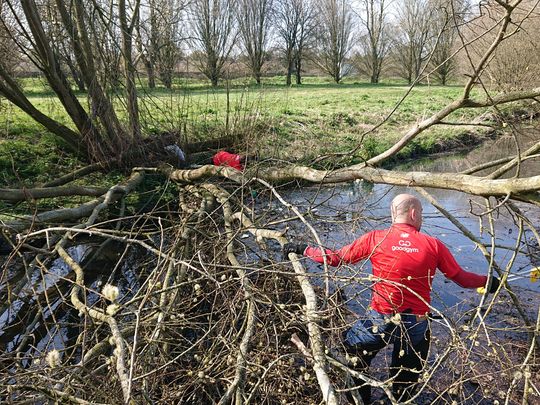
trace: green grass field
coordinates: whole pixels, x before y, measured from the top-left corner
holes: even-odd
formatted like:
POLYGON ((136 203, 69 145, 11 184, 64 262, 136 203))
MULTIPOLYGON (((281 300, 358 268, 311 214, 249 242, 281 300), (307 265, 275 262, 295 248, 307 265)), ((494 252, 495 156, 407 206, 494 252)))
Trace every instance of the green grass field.
MULTIPOLYGON (((458 97, 462 89, 460 86, 417 86, 390 117, 389 115, 407 92, 408 85, 396 82, 373 85, 349 79, 338 85, 321 78, 306 78, 302 86, 285 87, 283 78, 265 78, 263 86, 256 86, 249 80, 235 80, 227 86, 213 89, 201 80, 185 79, 176 82, 172 91, 162 88, 150 90, 141 86, 139 90, 141 105, 141 119, 146 133, 150 135, 164 131, 181 129, 183 136, 190 141, 222 135, 226 132, 247 135, 250 152, 277 159, 296 160, 307 164, 321 154, 347 151, 361 144, 363 134, 386 119, 385 124, 364 140, 359 151, 339 164, 347 164, 359 161, 382 151, 397 139, 405 130, 416 122, 430 115, 458 97)), ((35 184, 54 174, 79 164, 60 148, 54 137, 5 100, 0 100, 0 165, 3 172, 0 185, 28 179, 35 184)), ((68 126, 72 126, 55 96, 40 79, 23 79, 22 84, 30 100, 42 111, 68 126)), ((453 127, 438 127, 424 133, 402 156, 406 157, 422 151, 429 152, 433 145, 458 136, 465 129, 453 127)), ((449 119, 467 121, 479 114, 479 110, 471 110, 449 119)), ((86 106, 86 94, 79 94, 81 100, 86 106)), ((122 102, 117 100, 118 111, 122 111, 122 102)))

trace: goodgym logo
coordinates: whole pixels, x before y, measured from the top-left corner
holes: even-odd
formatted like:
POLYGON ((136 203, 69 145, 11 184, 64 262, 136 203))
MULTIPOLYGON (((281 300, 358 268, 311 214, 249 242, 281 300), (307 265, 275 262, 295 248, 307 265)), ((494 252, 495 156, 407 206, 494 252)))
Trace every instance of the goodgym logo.
POLYGON ((402 238, 407 238, 409 237, 409 233, 401 233, 400 236, 402 238))
POLYGON ((411 242, 407 240, 399 240, 398 243, 399 246, 395 246, 395 245, 391 247, 392 251, 402 251, 408 253, 418 253, 420 249, 411 246, 411 242))

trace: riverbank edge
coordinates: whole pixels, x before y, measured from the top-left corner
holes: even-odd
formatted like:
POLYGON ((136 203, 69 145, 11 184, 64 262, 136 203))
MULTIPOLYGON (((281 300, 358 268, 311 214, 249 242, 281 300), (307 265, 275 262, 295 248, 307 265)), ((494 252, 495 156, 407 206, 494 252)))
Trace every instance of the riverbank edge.
POLYGON ((437 158, 467 153, 489 140, 495 140, 509 131, 506 128, 518 126, 528 122, 534 122, 539 123, 540 119, 540 110, 537 103, 525 107, 521 107, 496 114, 492 112, 485 112, 475 119, 468 128, 451 137, 438 139, 436 143, 426 144, 418 139, 413 140, 410 144, 396 155, 392 157, 383 163, 382 167, 386 169, 394 169, 399 166, 407 166, 410 162, 415 162, 419 159, 437 158))

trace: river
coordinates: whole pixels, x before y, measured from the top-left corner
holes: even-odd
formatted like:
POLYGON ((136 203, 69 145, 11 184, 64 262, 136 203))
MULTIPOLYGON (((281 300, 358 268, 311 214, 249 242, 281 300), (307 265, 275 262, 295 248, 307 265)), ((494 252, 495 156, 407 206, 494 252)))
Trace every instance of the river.
MULTIPOLYGON (((299 208, 313 225, 325 246, 336 248, 345 245, 369 230, 383 228, 389 226, 389 205, 394 196, 404 192, 416 193, 412 188, 377 185, 357 181, 352 183, 326 187, 312 186, 308 187, 279 189, 280 194, 288 201, 299 208)), ((485 275, 489 266, 476 246, 430 204, 421 197, 424 207, 424 218, 423 231, 442 240, 449 248, 464 269, 485 275)), ((485 211, 483 199, 448 190, 429 190, 432 195, 474 234, 486 243, 490 243, 489 226, 475 214, 485 211)), ((467 154, 441 157, 407 166, 409 170, 460 170, 486 160, 490 160, 511 154, 514 143, 512 139, 503 138, 497 141, 491 141, 467 154)), ((137 265, 141 256, 140 250, 122 261, 122 266, 114 266, 115 260, 108 263, 97 262, 95 271, 88 272, 96 276, 87 281, 90 288, 99 290, 108 279, 114 278, 123 291, 133 291, 138 289, 137 265), (116 270, 111 273, 101 271, 112 267, 116 270)), ((254 205, 258 216, 269 223, 273 229, 289 227, 287 235, 292 240, 314 243, 315 238, 300 221, 272 224, 274 220, 282 220, 286 209, 266 192, 258 196, 254 205)), ((433 306, 446 313, 458 307, 475 307, 481 297, 474 291, 461 289, 438 274, 434 282, 433 295, 433 306)), ((499 247, 495 251, 495 261, 504 268, 512 256, 512 249, 517 243, 518 231, 514 220, 506 209, 500 209, 495 218, 496 242, 499 247)), ((3 327, 8 323, 15 322, 21 305, 28 305, 32 302, 16 301, 9 310, 0 315, 0 345, 9 351, 15 348, 20 327, 32 319, 31 309, 26 309, 30 315, 22 314, 21 323, 11 329, 3 327)), ((61 324, 45 326, 49 322, 40 324, 42 329, 34 345, 39 351, 50 345, 60 348, 77 337, 70 334, 70 328, 62 330, 61 324)), ((509 283, 516 292, 538 302, 540 289, 540 282, 533 283, 528 277, 522 277, 509 283)), ((58 258, 45 279, 45 283, 37 287, 32 296, 70 273, 68 267, 58 258)), ((538 265, 526 254, 527 249, 522 242, 519 247, 523 252, 518 255, 509 271, 514 274, 538 265)), ((368 302, 369 288, 367 284, 357 296, 353 296, 350 305, 352 310, 363 311, 368 302)), ((536 227, 540 228, 540 208, 519 203, 521 208, 536 227)), ((70 252, 77 260, 84 260, 85 245, 70 248, 70 252)), ((350 281, 344 284, 342 280, 337 282, 350 297, 358 288, 350 281)), ((539 165, 533 161, 523 166, 524 175, 538 173, 539 165)), ((360 275, 369 274, 369 263, 362 267, 354 266, 347 270, 348 275, 361 270, 360 275)), ((322 267, 310 261, 304 261, 310 272, 320 272, 322 267)), ((524 240, 532 240, 532 232, 526 231, 524 240)), ((89 304, 98 298, 93 294, 88 294, 89 304)), ((275 260, 279 255, 279 247, 274 245, 275 260)), ((333 274, 343 276, 343 269, 339 269, 333 274)), ((521 144, 525 148, 534 137, 521 144)), ((121 253, 121 249, 112 251, 113 255, 121 253)), ((245 243, 251 244, 246 233, 245 243)), ((257 258, 247 256, 248 261, 257 258)))
MULTIPOLYGON (((307 218, 313 221, 314 227, 324 245, 330 248, 338 248, 349 243, 367 231, 384 228, 390 225, 389 205, 396 195, 405 192, 417 195, 422 200, 424 211, 424 221, 422 231, 443 241, 464 269, 480 274, 487 274, 488 263, 477 246, 434 207, 412 188, 374 184, 357 181, 353 183, 328 187, 310 187, 298 189, 285 189, 280 192, 285 199, 307 214, 307 218)), ((401 169, 418 171, 457 172, 479 164, 515 154, 516 140, 509 135, 496 140, 490 140, 472 151, 457 155, 450 155, 404 164, 401 169)), ((485 199, 450 190, 428 189, 431 195, 479 239, 489 247, 491 243, 490 227, 486 217, 477 215, 486 211, 485 199)), ((495 242, 495 262, 505 270, 513 255, 519 234, 515 219, 506 208, 502 207, 494 212, 495 242)), ((452 307, 474 307, 480 298, 476 292, 463 289, 443 277, 441 273, 437 272, 432 295, 434 308, 447 312, 452 307)), ((509 270, 511 274, 522 273, 540 265, 540 254, 531 229, 526 229, 519 245, 521 252, 513 262, 509 270)), ((540 281, 533 282, 527 274, 511 280, 510 285, 517 293, 539 302, 540 281)), ((293 240, 315 244, 315 238, 306 227, 295 223, 289 226, 288 236, 293 240)), ((540 230, 540 208, 527 204, 516 203, 533 225, 540 230)), ((522 132, 517 141, 522 150, 540 139, 540 132, 536 129, 522 132)), ((521 165, 521 177, 540 173, 540 162, 532 160, 521 165)), ((357 302, 353 299, 352 307, 356 310, 365 305, 368 289, 364 289, 357 302)), ((306 265, 311 272, 321 272, 321 266, 307 261, 306 265)), ((345 271, 357 274, 362 264, 345 271)), ((350 295, 355 288, 347 283, 346 290, 350 295)), ((273 201, 274 209, 279 209, 280 203, 273 201)), ((369 273, 369 263, 365 263, 365 272, 369 273)), ((509 172, 506 177, 515 174, 509 172)))

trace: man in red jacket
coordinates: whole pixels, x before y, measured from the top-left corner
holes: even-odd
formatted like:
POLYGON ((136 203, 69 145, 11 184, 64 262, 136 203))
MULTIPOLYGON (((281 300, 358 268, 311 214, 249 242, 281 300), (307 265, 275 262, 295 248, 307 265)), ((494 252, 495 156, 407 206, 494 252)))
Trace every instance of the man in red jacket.
MULTIPOLYGON (((458 264, 446 246, 439 240, 420 232, 422 221, 422 206, 417 198, 408 194, 400 194, 393 199, 391 207, 392 226, 388 229, 369 232, 345 247, 335 251, 291 243, 286 244, 283 248, 285 259, 290 252, 306 256, 322 264, 325 256, 328 265, 338 266, 342 263, 356 263, 363 259, 368 259, 372 262, 373 282, 371 303, 366 317, 355 322, 346 333, 344 343, 348 353, 357 355, 360 359, 362 371, 366 371, 378 351, 390 343, 394 344, 390 372, 393 379, 393 395, 403 401, 411 397, 427 356, 430 337, 428 318, 432 282, 437 268, 449 279, 466 288, 486 287, 489 292, 495 292, 499 286, 499 280, 494 277, 490 278, 465 271, 458 264)), ((371 402, 371 387, 358 379, 360 396, 366 404, 371 402)))

